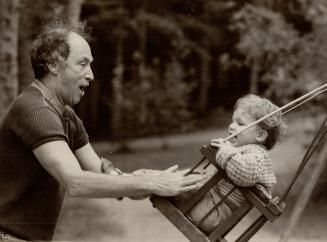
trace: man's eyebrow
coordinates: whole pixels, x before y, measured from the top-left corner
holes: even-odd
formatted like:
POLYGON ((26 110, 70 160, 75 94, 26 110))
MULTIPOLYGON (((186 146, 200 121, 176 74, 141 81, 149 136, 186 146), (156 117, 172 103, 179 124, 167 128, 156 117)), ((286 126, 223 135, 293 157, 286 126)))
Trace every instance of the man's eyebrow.
POLYGON ((82 61, 85 61, 91 63, 93 62, 93 58, 84 57, 83 56, 82 61))

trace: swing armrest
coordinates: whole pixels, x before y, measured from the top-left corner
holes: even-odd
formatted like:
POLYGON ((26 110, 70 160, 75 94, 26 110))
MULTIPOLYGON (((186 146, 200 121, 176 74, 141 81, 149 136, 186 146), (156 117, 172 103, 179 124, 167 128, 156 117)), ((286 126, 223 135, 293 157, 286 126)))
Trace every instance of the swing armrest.
POLYGON ((267 207, 271 212, 277 216, 281 215, 281 214, 285 208, 286 206, 287 205, 283 202, 279 203, 274 199, 272 199, 267 203, 266 207, 267 205, 267 207))
POLYGON ((199 190, 192 194, 190 196, 186 201, 180 201, 183 203, 175 203, 176 207, 181 210, 182 213, 187 213, 198 201, 202 199, 205 194, 221 179, 222 179, 222 176, 220 172, 217 172, 214 176, 209 179, 199 190))
POLYGON ((256 196, 250 189, 248 189, 240 187, 241 188, 239 188, 245 198, 252 203, 254 207, 260 211, 270 222, 272 222, 281 214, 283 210, 283 206, 279 206, 275 201, 276 200, 272 199, 268 200, 268 202, 261 200, 261 198, 256 196))

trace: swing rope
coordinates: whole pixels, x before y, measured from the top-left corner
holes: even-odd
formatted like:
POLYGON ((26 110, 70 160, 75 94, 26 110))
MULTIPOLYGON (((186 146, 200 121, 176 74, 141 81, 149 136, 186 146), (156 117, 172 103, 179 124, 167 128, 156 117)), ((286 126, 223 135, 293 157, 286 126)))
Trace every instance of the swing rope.
POLYGON ((281 198, 279 203, 283 202, 289 194, 295 183, 298 177, 302 172, 304 168, 314 153, 320 145, 321 144, 323 139, 327 132, 327 115, 324 121, 318 130, 317 133, 312 141, 303 158, 292 180, 281 198))
MULTIPOLYGON (((282 112, 282 115, 285 115, 296 108, 304 104, 314 98, 317 97, 326 91, 327 91, 327 83, 325 83, 317 88, 292 101, 279 108, 263 117, 248 125, 242 129, 230 135, 222 140, 225 142, 236 136, 241 133, 259 123, 263 121, 273 115, 279 112, 282 112)), ((185 175, 186 176, 192 173, 196 168, 200 166, 205 159, 206 158, 202 158, 197 164, 188 171, 185 175)))
MULTIPOLYGON (((259 208, 263 209, 261 215, 252 223, 250 227, 245 230, 236 240, 236 242, 244 242, 249 240, 268 221, 272 221, 280 215, 284 207, 284 201, 289 194, 295 182, 309 160, 320 146, 327 132, 327 115, 324 121, 318 130, 306 152, 296 172, 281 199, 277 200, 261 201, 259 196, 257 201, 255 198, 256 194, 253 195, 245 206, 235 212, 235 216, 229 219, 226 226, 217 227, 209 236, 219 242, 245 215, 251 207, 259 205, 259 208), (251 202, 254 206, 250 206, 251 202)), ((199 194, 195 194, 185 206, 181 209, 173 205, 167 200, 152 200, 159 210, 185 235, 192 241, 208 241, 208 237, 205 236, 206 240, 203 240, 203 234, 199 233, 199 229, 195 229, 191 225, 190 221, 184 217, 185 208, 189 208, 213 183, 215 178, 211 178, 201 189, 199 194)), ((278 112, 284 115, 307 102, 327 91, 327 83, 281 107, 271 113, 224 139, 226 141, 278 112)), ((204 151, 202 159, 184 175, 188 175, 194 172, 198 168, 204 169, 215 161, 213 156, 216 148, 204 146, 204 151), (206 160, 208 160, 208 164, 204 164, 206 160)), ((211 211, 209 211, 202 220, 201 219, 197 225, 201 224, 211 211)), ((227 241, 223 239, 222 241, 227 241)))

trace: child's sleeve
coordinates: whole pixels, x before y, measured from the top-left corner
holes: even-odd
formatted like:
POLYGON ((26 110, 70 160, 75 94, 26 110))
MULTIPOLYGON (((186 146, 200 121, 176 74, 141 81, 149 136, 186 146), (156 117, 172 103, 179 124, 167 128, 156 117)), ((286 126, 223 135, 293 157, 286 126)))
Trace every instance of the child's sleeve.
POLYGON ((229 144, 221 144, 219 149, 218 150, 216 154, 216 161, 219 166, 224 169, 226 169, 226 165, 228 160, 234 155, 237 153, 237 149, 229 144))
MULTIPOLYGON (((237 185, 245 187, 249 187, 254 185, 258 183, 260 179, 264 169, 263 164, 264 160, 268 158, 264 153, 257 151, 244 152, 244 153, 240 152, 236 152, 228 156, 228 158, 223 163, 222 169, 224 168, 229 178, 237 185)), ((218 165, 219 163, 217 159, 218 165)))

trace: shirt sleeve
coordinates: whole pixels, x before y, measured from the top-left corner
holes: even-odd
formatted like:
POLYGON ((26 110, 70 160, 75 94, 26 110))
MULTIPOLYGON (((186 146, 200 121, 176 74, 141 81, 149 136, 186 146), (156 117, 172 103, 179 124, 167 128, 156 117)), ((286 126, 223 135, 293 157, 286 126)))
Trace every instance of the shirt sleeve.
POLYGON ((71 128, 71 132, 73 133, 73 137, 72 149, 74 151, 84 146, 89 143, 89 139, 82 120, 78 117, 72 108, 67 106, 67 114, 72 125, 71 128))
POLYGON ((226 169, 226 163, 231 157, 237 153, 237 149, 230 144, 226 143, 224 143, 220 145, 220 149, 219 147, 218 150, 216 154, 216 161, 219 166, 224 169, 226 169))
POLYGON ((31 109, 25 112, 18 113, 14 120, 15 120, 12 124, 13 131, 20 140, 31 149, 33 149, 43 144, 51 141, 62 140, 67 141, 67 137, 65 134, 63 126, 59 116, 52 111, 47 106, 31 109))
POLYGON ((74 147, 73 146, 73 150, 76 150, 84 146, 89 143, 89 139, 86 131, 83 124, 82 120, 77 117, 77 124, 79 132, 77 132, 76 143, 74 147))
POLYGON ((228 176, 234 183, 240 186, 247 187, 253 186, 260 182, 264 167, 263 165, 264 161, 268 157, 264 153, 257 149, 253 147, 248 147, 248 150, 239 151, 232 155, 226 160, 225 165, 225 169, 228 176))

